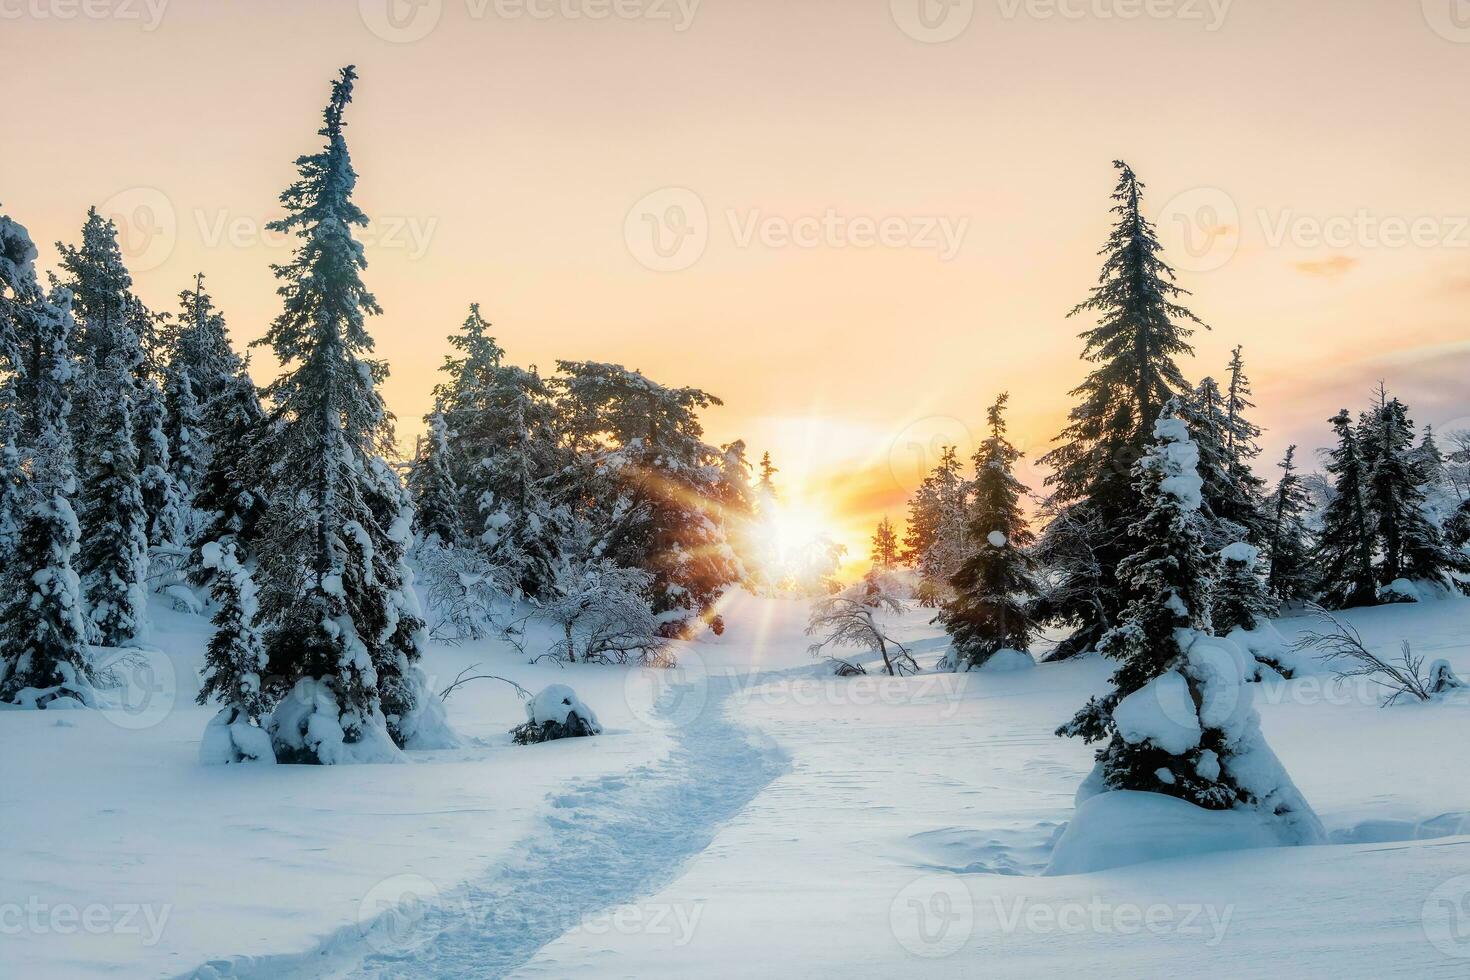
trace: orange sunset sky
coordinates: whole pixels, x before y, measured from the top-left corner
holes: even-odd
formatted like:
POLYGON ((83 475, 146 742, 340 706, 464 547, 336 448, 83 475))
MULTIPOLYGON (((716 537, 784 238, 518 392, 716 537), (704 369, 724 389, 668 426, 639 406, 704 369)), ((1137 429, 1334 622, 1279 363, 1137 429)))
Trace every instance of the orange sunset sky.
MULTIPOLYGON (((1221 373, 1231 346, 1244 344, 1266 435, 1265 476, 1288 441, 1320 446, 1333 410, 1362 404, 1380 376, 1408 401, 1417 421, 1470 429, 1470 387, 1470 8, 1454 0, 355 0, 0 0, 0 57, 5 79, 0 203, 33 233, 49 269, 58 239, 74 241, 90 203, 117 216, 142 298, 163 310, 201 269, 240 343, 260 336, 278 309, 268 263, 286 258, 284 243, 263 232, 298 154, 316 149, 319 112, 336 68, 354 62, 362 75, 348 124, 362 207, 374 218, 365 277, 387 312, 371 326, 392 374, 385 393, 406 444, 419 429, 448 334, 479 300, 512 359, 551 370, 555 358, 616 360, 669 384, 702 386, 726 400, 706 418, 711 442, 745 438, 755 456, 771 450, 787 491, 830 513, 844 542, 860 551, 877 516, 901 517, 906 494, 944 440, 970 448, 988 402, 1009 388, 1016 441, 1037 455, 1057 431, 1085 369, 1075 335, 1090 323, 1064 317, 1095 281, 1116 157, 1126 158, 1148 184, 1148 206, 1195 311, 1211 325, 1187 374, 1221 373)), ((257 381, 275 369, 258 351, 257 381)))

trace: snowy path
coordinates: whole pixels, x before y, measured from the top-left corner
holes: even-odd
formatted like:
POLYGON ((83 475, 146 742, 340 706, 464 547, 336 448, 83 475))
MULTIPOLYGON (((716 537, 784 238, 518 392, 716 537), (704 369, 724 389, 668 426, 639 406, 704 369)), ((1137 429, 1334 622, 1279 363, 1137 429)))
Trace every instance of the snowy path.
MULTIPOLYGON (((370 942, 380 948, 336 975, 365 978, 502 977, 530 959, 542 947, 577 926, 594 927, 600 915, 660 890, 677 877, 688 860, 707 847, 720 828, 788 767, 787 758, 773 743, 730 721, 726 706, 739 681, 725 676, 700 679, 697 693, 687 686, 671 687, 656 709, 667 719, 683 723, 692 695, 701 699, 692 719, 677 732, 678 746, 663 762, 578 785, 552 800, 556 812, 545 828, 516 850, 523 856, 486 881, 471 885, 455 896, 436 896, 417 914, 393 924, 370 942)), ((688 911, 631 906, 601 919, 609 930, 636 919, 640 929, 665 928, 674 933, 691 928, 688 911)))

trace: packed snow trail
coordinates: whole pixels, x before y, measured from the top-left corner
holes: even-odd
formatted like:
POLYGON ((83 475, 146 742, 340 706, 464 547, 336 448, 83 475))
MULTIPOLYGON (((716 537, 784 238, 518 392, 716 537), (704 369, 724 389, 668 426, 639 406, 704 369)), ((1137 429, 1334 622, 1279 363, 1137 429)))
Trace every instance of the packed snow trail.
POLYGON ((790 766, 788 758, 774 743, 729 720, 725 707, 732 693, 751 679, 709 675, 705 692, 693 692, 686 686, 670 687, 655 708, 663 716, 687 709, 692 692, 705 698, 696 717, 677 733, 678 744, 663 762, 577 786, 551 801, 555 811, 545 828, 526 842, 521 858, 483 882, 469 885, 461 894, 432 902, 392 944, 403 951, 377 951, 341 975, 374 980, 417 978, 501 978, 532 958, 540 948, 597 913, 655 893, 676 878, 688 860, 709 846, 718 829, 790 766))

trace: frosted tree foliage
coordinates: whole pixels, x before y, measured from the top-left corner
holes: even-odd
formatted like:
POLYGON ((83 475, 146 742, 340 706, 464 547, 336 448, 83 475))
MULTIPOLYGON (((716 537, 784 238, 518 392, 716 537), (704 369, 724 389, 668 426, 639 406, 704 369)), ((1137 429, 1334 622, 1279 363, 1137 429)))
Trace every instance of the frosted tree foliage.
POLYGON ((954 644, 945 665, 957 670, 981 667, 1000 650, 1027 651, 1035 625, 1030 616, 1030 605, 1040 592, 1034 560, 1028 550, 1035 541, 1021 509, 1021 499, 1027 491, 1012 471, 1023 455, 1006 438, 1005 408, 1009 396, 1002 394, 988 411, 990 434, 975 456, 976 470, 967 536, 974 551, 951 578, 953 598, 945 604, 939 616, 954 644))
POLYGON ((1072 394, 1078 399, 1055 449, 1040 460, 1054 470, 1046 480, 1053 493, 1048 509, 1052 518, 1039 545, 1058 575, 1038 611, 1043 618, 1071 626, 1073 631, 1052 656, 1060 659, 1090 649, 1113 624, 1126 602, 1126 589, 1116 588, 1115 571, 1126 554, 1126 529, 1141 516, 1130 476, 1132 464, 1144 454, 1161 407, 1188 387, 1175 359, 1193 352, 1188 340, 1199 319, 1179 302, 1187 294, 1164 259, 1154 229, 1142 211, 1143 185, 1125 162, 1113 162, 1119 178, 1113 194, 1114 227, 1101 252, 1104 260, 1097 287, 1069 314, 1095 313, 1098 324, 1083 333, 1084 358, 1097 366, 1072 394))
POLYGON ((1134 550, 1117 569, 1132 597, 1119 624, 1103 638, 1102 653, 1119 663, 1108 695, 1094 699, 1059 733, 1106 744, 1097 752, 1097 769, 1087 785, 1098 790, 1135 790, 1175 796, 1207 809, 1249 809, 1268 820, 1284 843, 1310 843, 1323 839, 1321 825, 1263 739, 1252 701, 1243 686, 1255 670, 1253 660, 1231 640, 1210 636, 1207 608, 1210 562, 1203 548, 1199 456, 1177 402, 1169 402, 1154 429, 1154 444, 1134 468, 1137 490, 1148 512, 1128 530, 1134 550))
POLYGON ((357 72, 347 66, 333 84, 322 127, 323 149, 296 160, 300 178, 280 195, 287 215, 269 227, 297 238, 292 262, 274 268, 284 309, 261 342, 269 344, 285 370, 266 390, 273 407, 260 450, 273 503, 263 516, 257 548, 263 622, 271 674, 290 690, 267 723, 280 761, 332 763, 391 759, 413 737, 408 727, 426 696, 417 667, 421 627, 402 556, 410 540, 411 513, 396 476, 379 459, 391 446, 390 419, 377 390, 387 367, 367 356, 374 347, 364 321, 381 310, 358 276, 366 261, 352 231, 369 220, 351 199, 356 182, 344 136, 344 112, 351 100, 357 72))

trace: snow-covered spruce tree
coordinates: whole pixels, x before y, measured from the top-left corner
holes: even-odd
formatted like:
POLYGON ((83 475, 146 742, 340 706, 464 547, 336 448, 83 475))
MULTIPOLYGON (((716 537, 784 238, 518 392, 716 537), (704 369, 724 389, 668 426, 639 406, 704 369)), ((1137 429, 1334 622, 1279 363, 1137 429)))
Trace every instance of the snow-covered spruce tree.
MULTIPOLYGON (((132 279, 124 264, 115 224, 102 217, 95 208, 89 209, 78 247, 57 243, 62 273, 60 285, 70 290, 77 327, 70 341, 78 369, 72 392, 72 438, 76 448, 79 471, 85 484, 93 450, 92 425, 115 395, 101 385, 109 359, 120 344, 127 343, 136 348, 140 341, 129 330, 132 279)), ((141 370, 141 348, 127 352, 129 372, 141 370)), ((84 511, 81 515, 85 527, 87 518, 84 511)))
POLYGON ((222 545, 211 542, 203 548, 203 561, 215 571, 211 593, 218 607, 212 622, 216 628, 208 644, 197 703, 204 706, 213 699, 222 705, 221 711, 208 723, 200 748, 200 761, 206 764, 226 764, 250 761, 275 762, 270 737, 259 725, 272 706, 265 689, 266 653, 257 623, 259 607, 256 587, 247 569, 240 562, 233 543, 222 545))
POLYGON ((1376 524, 1376 534, 1382 555, 1377 575, 1382 597, 1412 598, 1418 595, 1413 586, 1419 583, 1441 588, 1458 587, 1452 573, 1470 573, 1470 557, 1446 543, 1436 523, 1428 513, 1426 503, 1427 481, 1418 448, 1414 446, 1414 427, 1402 402, 1381 392, 1380 403, 1360 420, 1360 438, 1368 471, 1367 496, 1376 524))
POLYGON ((698 410, 721 403, 715 396, 695 388, 668 388, 620 365, 591 362, 558 361, 562 431, 591 458, 606 500, 627 500, 630 515, 610 544, 609 556, 620 565, 648 571, 655 577, 649 595, 665 636, 676 637, 711 607, 726 586, 739 581, 740 567, 726 540, 718 512, 719 451, 703 441, 698 410))
POLYGON ((177 549, 184 541, 186 507, 173 476, 169 442, 165 429, 167 416, 163 392, 153 379, 144 380, 139 394, 138 435, 140 481, 146 520, 146 537, 151 548, 177 549))
POLYGON ((436 410, 427 417, 428 432, 421 441, 407 479, 415 510, 415 530, 424 540, 434 539, 445 545, 461 545, 465 537, 462 523, 460 494, 451 471, 451 452, 448 444, 447 429, 442 412, 436 410))
POLYGON ((1002 393, 988 411, 989 436, 975 455, 976 475, 967 536, 974 550, 951 578, 953 597, 943 607, 938 617, 952 639, 952 651, 945 663, 951 670, 980 668, 999 650, 1027 651, 1035 627, 1028 608, 1039 592, 1034 564, 1028 550, 1035 541, 1019 502, 1028 489, 1013 475, 1014 464, 1023 456, 1007 439, 1004 412, 1008 396, 1002 393))
POLYGON ((269 427, 254 384, 243 364, 225 387, 210 400, 200 420, 209 446, 207 463, 195 488, 194 505, 200 523, 191 540, 190 577, 198 584, 207 584, 214 572, 202 562, 202 546, 210 542, 233 543, 241 556, 253 556, 261 523, 269 497, 265 485, 268 462, 259 451, 269 427))
MULTIPOLYGON (((210 462, 213 441, 204 417, 216 399, 233 393, 244 364, 229 344, 224 319, 214 306, 211 296, 204 289, 202 272, 196 276, 195 288, 180 293, 180 306, 169 357, 163 372, 167 417, 165 429, 171 454, 171 472, 189 517, 188 535, 197 534, 192 507, 210 462)), ((226 442, 229 452, 243 451, 238 442, 226 442)))
POLYGON ((1345 408, 1330 420, 1339 443, 1329 454, 1326 470, 1334 481, 1334 494, 1322 516, 1322 524, 1313 556, 1323 605, 1332 610, 1376 604, 1377 584, 1374 566, 1375 537, 1374 518, 1369 502, 1369 477, 1349 412, 1345 408))
POLYGON ((1229 474, 1244 499, 1254 505, 1243 519, 1248 523, 1251 517, 1257 520, 1256 528, 1248 527, 1252 532, 1261 530, 1261 516, 1258 503, 1264 493, 1266 482, 1252 472, 1252 464, 1261 454, 1259 440, 1262 430, 1247 418, 1247 413, 1256 406, 1251 400, 1252 386, 1245 372, 1241 345, 1237 345, 1232 351, 1225 397, 1225 413, 1224 426, 1226 455, 1229 462, 1229 474))
POLYGON ((284 308, 260 343, 270 344, 284 371, 267 389, 272 405, 270 423, 257 453, 267 463, 272 505, 263 516, 256 548, 262 618, 270 673, 289 689, 267 722, 278 761, 334 763, 396 760, 396 746, 409 740, 403 725, 429 693, 416 689, 417 633, 423 624, 412 616, 402 558, 410 533, 400 513, 387 513, 391 488, 376 457, 391 445, 391 421, 377 389, 387 368, 364 356, 373 349, 364 318, 381 310, 359 277, 366 260, 352 232, 369 220, 351 199, 356 181, 344 137, 343 114, 351 100, 357 71, 350 66, 341 70, 323 114, 324 148, 296 160, 299 178, 280 195, 287 215, 268 227, 297 238, 291 262, 274 267, 284 308))
POLYGON ((449 377, 434 389, 453 447, 449 472, 460 492, 463 522, 493 563, 508 570, 524 593, 534 598, 544 594, 558 550, 564 516, 558 500, 564 490, 575 496, 577 488, 559 486, 565 460, 557 439, 555 408, 551 388, 539 373, 504 363, 504 350, 496 343, 477 303, 473 304, 459 333, 448 337, 453 352, 441 368, 449 377))
POLYGON ((31 332, 26 321, 35 316, 40 297, 34 266, 37 251, 25 228, 0 213, 0 577, 11 564, 18 541, 24 503, 23 493, 25 478, 21 454, 22 427, 21 400, 26 378, 22 347, 22 334, 31 332))
POLYGON ((137 409, 137 391, 133 373, 137 346, 124 337, 113 347, 101 368, 91 374, 93 396, 105 394, 107 401, 91 403, 101 409, 89 426, 90 443, 85 459, 83 502, 83 535, 79 566, 86 594, 90 627, 96 643, 110 647, 121 646, 147 636, 146 582, 148 573, 148 524, 139 466, 139 453, 134 431, 134 415, 137 409))
MULTIPOLYGON (((720 446, 720 473, 714 490, 718 517, 723 529, 723 535, 739 566, 739 580, 749 585, 755 584, 753 578, 756 563, 759 559, 758 534, 756 519, 756 494, 750 480, 752 468, 746 456, 746 444, 742 439, 720 446)), ((715 628, 723 631, 723 620, 716 617, 715 628)))
POLYGON ((1251 473, 1248 465, 1234 455, 1231 445, 1246 446, 1246 442, 1231 432, 1232 421, 1226 409, 1227 401, 1213 378, 1205 377, 1196 388, 1192 398, 1182 403, 1185 417, 1200 453, 1200 474, 1203 481, 1203 515, 1207 547, 1216 550, 1238 540, 1259 541, 1264 533, 1263 518, 1259 505, 1259 480, 1251 473))
POLYGON ((910 521, 905 546, 921 578, 915 596, 922 607, 937 607, 950 597, 951 580, 971 551, 968 523, 971 486, 963 477, 961 464, 955 446, 945 446, 934 470, 924 481, 910 503, 910 521))
POLYGON ((1277 604, 1298 605, 1312 599, 1316 575, 1311 558, 1311 547, 1305 517, 1311 506, 1310 498, 1294 463, 1296 448, 1293 444, 1287 450, 1280 465, 1282 475, 1268 503, 1266 550, 1268 558, 1266 586, 1277 604))
POLYGON ((1112 678, 1113 690, 1101 699, 1095 697, 1057 734, 1107 742, 1097 753, 1097 767, 1078 797, 1114 790, 1153 792, 1179 798, 1206 809, 1253 809, 1272 821, 1284 844, 1320 841, 1321 826, 1263 739, 1252 701, 1242 688, 1253 668, 1247 657, 1232 641, 1209 636, 1206 607, 1211 565, 1203 546, 1198 454, 1176 402, 1168 402, 1155 426, 1153 447, 1135 466, 1136 487, 1147 513, 1128 530, 1134 551, 1117 568, 1118 579, 1128 584, 1132 598, 1118 625, 1106 634, 1100 650, 1120 665, 1112 678))
POLYGON ((870 559, 874 567, 887 571, 894 569, 899 561, 899 545, 897 535, 889 518, 885 515, 878 524, 872 537, 870 559))
POLYGON ((1277 608, 1271 598, 1260 573, 1261 559, 1259 549, 1246 542, 1235 542, 1220 550, 1217 556, 1219 564, 1211 600, 1212 627, 1220 636, 1228 635, 1236 629, 1253 630, 1263 621, 1275 613, 1277 608))
POLYGON ((1098 325, 1083 333, 1085 359, 1098 365, 1072 394, 1080 400, 1070 413, 1070 423, 1057 438, 1058 446, 1040 460, 1054 471, 1045 481, 1052 491, 1048 511, 1055 516, 1044 532, 1037 553, 1060 560, 1050 570, 1053 581, 1038 609, 1041 618, 1070 625, 1074 632, 1058 646, 1051 659, 1060 659, 1090 650, 1113 624, 1129 598, 1126 588, 1117 587, 1115 571, 1126 552, 1126 529, 1142 515, 1129 473, 1148 445, 1152 426, 1162 406, 1187 388, 1175 359, 1193 352, 1187 340, 1199 319, 1177 301, 1188 292, 1176 284, 1174 272, 1163 259, 1154 228, 1142 212, 1142 184, 1125 162, 1114 161, 1120 176, 1113 195, 1115 223, 1101 254, 1105 257, 1097 287, 1070 314, 1096 313, 1098 325), (1063 540, 1049 541, 1054 529, 1063 540))
POLYGON ((25 421, 33 437, 28 448, 29 479, 25 489, 19 536, 0 604, 0 701, 43 707, 57 698, 68 697, 86 704, 95 704, 92 669, 88 660, 80 583, 71 563, 76 558, 79 529, 70 501, 77 488, 68 420, 70 412, 68 393, 78 374, 69 352, 69 339, 73 326, 70 294, 63 288, 24 319, 20 340, 26 360, 25 421))

